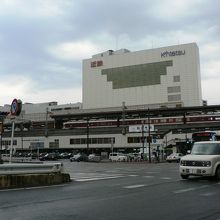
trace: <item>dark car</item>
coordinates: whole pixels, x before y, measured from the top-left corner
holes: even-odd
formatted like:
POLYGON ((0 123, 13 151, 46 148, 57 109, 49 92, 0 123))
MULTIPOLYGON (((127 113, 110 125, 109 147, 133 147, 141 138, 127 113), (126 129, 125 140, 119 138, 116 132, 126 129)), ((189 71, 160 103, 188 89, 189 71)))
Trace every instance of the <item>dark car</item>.
POLYGON ((52 160, 53 161, 58 160, 58 155, 55 153, 48 153, 44 155, 40 157, 39 156, 39 160, 43 161, 48 160, 52 160))
POLYGON ((72 153, 65 152, 60 154, 60 159, 70 159, 72 157, 72 153))

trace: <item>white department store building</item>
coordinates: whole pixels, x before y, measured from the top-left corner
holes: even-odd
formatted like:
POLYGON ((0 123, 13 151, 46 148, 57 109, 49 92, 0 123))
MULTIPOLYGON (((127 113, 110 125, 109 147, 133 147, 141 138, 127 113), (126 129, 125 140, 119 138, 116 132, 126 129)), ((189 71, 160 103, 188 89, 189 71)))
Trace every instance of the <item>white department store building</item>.
POLYGON ((114 107, 122 106, 122 102, 125 102, 127 106, 142 105, 173 106, 202 106, 201 84, 199 54, 199 50, 196 43, 185 44, 160 48, 131 52, 127 49, 123 49, 116 51, 109 50, 109 51, 92 56, 92 58, 83 60, 83 109, 114 107))

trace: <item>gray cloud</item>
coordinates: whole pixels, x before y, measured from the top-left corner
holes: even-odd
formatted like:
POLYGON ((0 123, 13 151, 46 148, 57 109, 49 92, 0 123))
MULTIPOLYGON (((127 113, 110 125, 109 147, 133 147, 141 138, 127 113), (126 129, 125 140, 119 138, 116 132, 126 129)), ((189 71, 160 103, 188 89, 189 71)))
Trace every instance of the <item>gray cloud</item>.
MULTIPOLYGON (((4 76, 19 76, 31 79, 30 83, 34 82, 35 89, 44 91, 49 90, 64 89, 73 87, 78 88, 82 86, 81 65, 81 60, 74 57, 73 55, 72 59, 65 59, 66 55, 61 53, 59 57, 49 52, 49 48, 54 48, 65 43, 85 42, 89 42, 101 50, 113 49, 116 39, 119 39, 119 46, 134 50, 145 49, 149 48, 154 42, 155 46, 166 46, 179 43, 197 42, 200 48, 201 56, 201 66, 204 67, 205 74, 201 68, 202 78, 213 79, 219 74, 217 67, 214 73, 210 74, 210 67, 213 61, 218 66, 220 56, 218 52, 220 48, 219 35, 220 29, 219 25, 220 17, 218 10, 220 6, 220 2, 216 0, 211 2, 207 0, 181 1, 139 0, 135 1, 131 0, 121 0, 114 2, 99 0, 92 1, 88 0, 73 1, 69 0, 64 1, 60 0, 41 0, 37 1, 31 0, 9 1, 3 1, 0 6, 0 77, 7 80, 4 76)), ((86 51, 75 51, 76 54, 82 52, 86 55, 86 51)), ((40 102, 41 97, 37 100, 33 100, 33 102, 40 102)), ((90 50, 86 58, 90 57, 90 50)), ((78 46, 76 50, 82 50, 78 46)), ((57 98, 55 98, 47 97, 53 100, 57 98)), ((63 100, 58 97, 58 101, 63 100)))

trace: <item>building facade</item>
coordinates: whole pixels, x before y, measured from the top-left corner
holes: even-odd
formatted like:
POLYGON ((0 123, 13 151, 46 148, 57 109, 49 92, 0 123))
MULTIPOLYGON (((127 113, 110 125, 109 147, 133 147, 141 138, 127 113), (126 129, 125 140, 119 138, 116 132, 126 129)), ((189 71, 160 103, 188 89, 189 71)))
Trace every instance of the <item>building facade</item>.
POLYGON ((201 85, 199 55, 199 51, 196 43, 186 44, 133 52, 123 49, 116 51, 109 51, 95 55, 90 59, 83 60, 83 109, 117 107, 121 106, 124 101, 127 106, 142 105, 149 105, 156 104, 166 108, 169 104, 173 104, 177 106, 202 106, 201 85))

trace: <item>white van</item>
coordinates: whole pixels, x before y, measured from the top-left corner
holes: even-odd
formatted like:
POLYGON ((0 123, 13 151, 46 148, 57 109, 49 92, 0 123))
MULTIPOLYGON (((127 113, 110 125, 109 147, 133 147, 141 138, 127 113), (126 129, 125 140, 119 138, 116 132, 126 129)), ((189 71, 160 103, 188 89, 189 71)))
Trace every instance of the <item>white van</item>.
POLYGON ((190 154, 182 157, 180 161, 180 169, 179 167, 181 178, 186 179, 190 176, 214 176, 218 179, 220 179, 220 141, 206 141, 204 142, 198 142, 194 143, 193 147, 190 154))
POLYGON ((109 156, 109 160, 112 161, 127 161, 127 156, 126 156, 121 153, 117 153, 113 152, 114 153, 110 153, 109 156))

